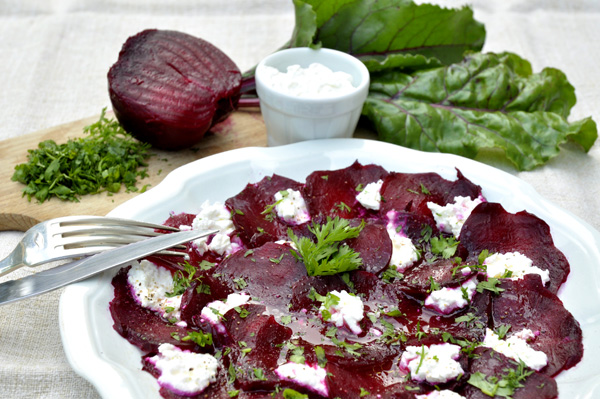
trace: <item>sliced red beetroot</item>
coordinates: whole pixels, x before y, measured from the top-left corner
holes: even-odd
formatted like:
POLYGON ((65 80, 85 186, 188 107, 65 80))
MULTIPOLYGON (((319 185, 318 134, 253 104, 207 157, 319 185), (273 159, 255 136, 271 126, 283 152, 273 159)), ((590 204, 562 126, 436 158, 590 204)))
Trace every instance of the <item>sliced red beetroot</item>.
POLYGON ((215 270, 222 282, 235 291, 242 291, 264 303, 285 308, 290 303, 293 291, 291 287, 297 281, 307 276, 305 265, 291 255, 289 246, 272 243, 267 243, 261 247, 254 249, 252 253, 242 253, 238 251, 219 265, 215 270))
MULTIPOLYGON (((481 293, 475 293, 471 302, 466 308, 457 311, 450 315, 441 315, 434 311, 425 308, 420 318, 420 327, 422 331, 426 330, 430 332, 424 340, 427 343, 439 343, 443 337, 441 333, 450 333, 455 340, 466 340, 472 342, 482 342, 485 336, 486 329, 490 324, 488 313, 487 314, 490 304, 490 296, 488 290, 481 293), (431 333, 432 331, 439 332, 438 334, 431 333)), ((418 344, 418 335, 411 331, 408 342, 412 342, 413 345, 418 344)))
POLYGON ((226 298, 233 290, 229 288, 213 277, 209 274, 206 274, 199 280, 194 281, 188 289, 183 293, 181 304, 181 319, 186 322, 190 326, 195 326, 197 321, 196 316, 200 315, 202 310, 207 304, 216 300, 226 298))
POLYGON ((380 222, 373 220, 366 220, 366 224, 360 233, 358 237, 351 239, 346 242, 348 246, 358 252, 363 262, 359 269, 377 274, 387 267, 391 258, 392 250, 392 242, 387 232, 386 225, 380 222))
POLYGON ((108 72, 109 93, 115 115, 124 129, 139 139, 162 149, 174 150, 188 147, 197 143, 212 126, 226 117, 235 109, 240 96, 241 74, 234 62, 215 46, 201 39, 181 32, 160 30, 145 30, 126 40, 121 50, 117 61, 108 72))
POLYGON ((274 195, 280 191, 290 189, 301 191, 303 185, 297 181, 277 175, 266 177, 257 183, 249 184, 238 194, 226 200, 225 204, 232 212, 233 222, 243 242, 250 248, 257 247, 265 243, 288 238, 287 229, 291 226, 277 216, 274 209, 268 212, 276 201, 274 195))
POLYGON ((174 214, 169 217, 162 225, 178 228, 183 225, 186 226, 191 226, 196 216, 195 214, 183 213, 178 214, 174 214))
POLYGON ((418 243, 423 239, 425 232, 431 230, 431 236, 439 236, 440 232, 435 222, 431 216, 422 215, 414 213, 399 211, 393 211, 387 213, 384 219, 395 227, 396 231, 411 239, 414 245, 418 243))
POLYGON ((549 226, 541 219, 525 211, 512 214, 506 211, 499 203, 482 203, 475 208, 463 226, 459 240, 469 253, 471 259, 476 260, 482 250, 487 250, 491 253, 504 253, 517 251, 533 260, 533 265, 548 271, 550 275, 549 290, 555 293, 568 276, 570 269, 569 263, 563 253, 554 246, 549 226))
POLYGON ((364 216, 369 212, 355 198, 361 192, 356 189, 378 180, 384 178, 389 173, 379 165, 362 165, 357 161, 345 169, 312 172, 307 178, 305 189, 307 206, 311 215, 320 215, 329 216, 333 218, 337 216, 345 219, 359 218, 364 216))
POLYGON ((233 309, 227 312, 224 316, 223 324, 231 342, 238 345, 233 349, 240 351, 242 357, 248 362, 255 364, 255 367, 268 368, 272 369, 277 366, 277 362, 280 356, 281 346, 285 341, 289 340, 292 334, 292 330, 276 322, 275 318, 271 315, 264 315, 265 306, 253 304, 240 306, 240 309, 233 309))
POLYGON ((571 368, 581 360, 583 354, 582 333, 579 324, 557 296, 543 287, 540 279, 533 275, 526 275, 522 280, 504 280, 500 286, 504 291, 498 296, 492 297, 492 310, 491 315, 494 326, 505 325, 511 325, 508 335, 519 332, 526 328, 531 330, 537 335, 529 345, 534 349, 544 352, 548 357, 548 365, 539 371, 551 377, 562 370, 571 368))
POLYGON ((394 210, 399 213, 403 211, 425 215, 433 218, 427 206, 427 202, 434 202, 440 205, 445 205, 454 201, 454 197, 459 196, 477 198, 481 193, 481 187, 474 184, 464 177, 461 172, 457 170, 457 179, 453 181, 446 180, 436 173, 391 173, 384 181, 381 192, 383 199, 380 213, 384 218, 390 210, 394 210))
POLYGON ((299 280, 292 285, 291 311, 301 311, 302 309, 309 310, 314 306, 319 307, 321 303, 313 300, 308 297, 313 288, 319 295, 326 296, 328 292, 335 290, 338 291, 344 290, 348 291, 348 287, 338 275, 332 275, 330 276, 307 276, 299 280))
POLYGON ((438 259, 430 263, 426 262, 422 262, 416 266, 410 268, 403 272, 404 277, 399 283, 403 290, 409 295, 421 300, 424 300, 431 293, 432 285, 437 285, 441 288, 448 287, 456 287, 473 276, 474 273, 464 274, 457 270, 457 265, 454 259, 438 259))
POLYGON ((154 312, 141 306, 132 295, 127 279, 128 268, 122 268, 112 280, 115 297, 108 305, 114 322, 113 327, 117 332, 131 343, 145 352, 156 352, 161 343, 170 343, 183 349, 194 350, 197 345, 191 341, 185 341, 177 340, 174 336, 185 337, 190 329, 170 324, 154 312))
MULTIPOLYGON (((469 370, 471 374, 479 373, 483 374, 488 382, 491 382, 491 378, 497 378, 499 381, 511 371, 517 372, 517 366, 514 362, 503 355, 488 348, 479 347, 474 351, 474 355, 471 359, 469 370)), ((520 382, 523 386, 515 390, 511 397, 514 399, 552 399, 558 396, 557 384, 553 379, 545 375, 535 372, 520 382)), ((467 383, 464 387, 461 393, 468 399, 489 399, 490 396, 482 392, 479 388, 467 383)))

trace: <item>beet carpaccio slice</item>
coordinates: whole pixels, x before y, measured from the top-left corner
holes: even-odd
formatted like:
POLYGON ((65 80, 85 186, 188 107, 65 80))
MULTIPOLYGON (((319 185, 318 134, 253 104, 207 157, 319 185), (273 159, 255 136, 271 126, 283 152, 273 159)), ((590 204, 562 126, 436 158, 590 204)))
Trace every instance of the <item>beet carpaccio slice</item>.
POLYGON ((109 94, 116 117, 125 130, 141 140, 149 143, 158 148, 172 150, 185 148, 196 144, 212 126, 226 118, 235 108, 240 97, 241 73, 232 60, 215 46, 201 39, 181 32, 151 29, 143 31, 127 39, 121 50, 117 61, 108 72, 109 94))
MULTIPOLYGON (((139 305, 127 280, 127 268, 120 271, 114 279, 115 298, 110 305, 116 331, 143 351, 143 368, 158 379, 162 373, 151 360, 164 342, 194 353, 210 353, 219 361, 216 379, 200 392, 188 394, 161 383, 160 394, 166 398, 198 397, 237 398, 417 398, 437 390, 451 390, 467 398, 490 398, 481 388, 482 377, 487 384, 521 374, 510 396, 516 398, 557 398, 557 386, 552 377, 580 362, 583 352, 581 327, 555 294, 570 270, 565 256, 554 246, 547 223, 524 211, 512 215, 497 204, 483 201, 472 210, 457 238, 440 230, 427 203, 443 206, 454 202, 455 197, 483 198, 482 190, 458 171, 456 180, 447 180, 434 173, 413 174, 390 172, 377 165, 354 164, 336 171, 317 171, 309 175, 305 184, 276 174, 248 185, 238 194, 224 201, 236 229, 229 235, 239 248, 231 254, 199 253, 194 244, 187 244, 188 264, 165 257, 152 257, 148 260, 180 277, 191 266, 197 269, 181 297, 180 323, 139 305), (308 275, 301 255, 289 235, 315 240, 314 227, 337 217, 347 218, 350 226, 364 225, 359 236, 340 243, 357 252, 364 262, 357 269, 327 276, 308 275), (550 283, 545 286, 537 275, 527 274, 521 279, 501 278, 495 283, 487 277, 478 255, 485 250, 494 253, 519 252, 532 259, 536 266, 550 270, 550 283), (549 362, 537 371, 482 344, 488 333, 504 330, 505 339, 526 329, 533 332, 526 345, 546 355, 549 362), (445 360, 444 367, 454 367, 457 372, 441 378, 434 367, 422 380, 412 376, 402 356, 416 349, 422 353, 421 367, 428 367, 425 349, 456 348, 458 356, 445 360), (287 221, 274 210, 275 194, 288 190, 297 191, 306 204, 307 221, 296 223, 287 221), (359 317, 354 325, 345 318, 333 320, 330 315, 345 312, 328 302, 333 296, 348 303, 359 300, 362 314, 344 317, 359 317), (381 180, 380 209, 363 206, 357 197, 363 187, 381 180), (395 251, 407 248, 407 240, 398 245, 397 237, 405 237, 413 246, 418 259, 400 269, 390 264, 395 251), (447 311, 426 301, 442 291, 458 304, 447 311), (211 334, 212 343, 205 346, 182 338, 191 333, 211 334), (233 297, 244 299, 236 305, 226 306, 233 297), (217 316, 207 317, 207 308, 217 316)), ((192 226, 193 214, 174 214, 164 223, 171 226, 192 226)))
POLYGON ((492 203, 483 203, 474 209, 469 218, 465 223, 461 231, 460 242, 469 251, 472 257, 476 258, 482 250, 487 250, 491 253, 504 253, 518 251, 531 259, 534 265, 549 272, 550 280, 547 288, 552 292, 556 293, 569 274, 570 266, 564 254, 554 246, 549 226, 541 219, 525 211, 512 214, 504 210, 500 204, 492 203))

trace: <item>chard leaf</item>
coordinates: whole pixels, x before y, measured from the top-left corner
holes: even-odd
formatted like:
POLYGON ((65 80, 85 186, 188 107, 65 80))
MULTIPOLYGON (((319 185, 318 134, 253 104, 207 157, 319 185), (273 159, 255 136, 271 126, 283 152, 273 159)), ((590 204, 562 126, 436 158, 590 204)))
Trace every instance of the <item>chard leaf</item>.
POLYGON ((380 139, 411 148, 433 152, 448 152, 473 158, 483 150, 500 149, 519 170, 530 170, 544 163, 559 153, 559 145, 570 139, 588 151, 597 137, 596 123, 589 117, 569 124, 566 118, 575 102, 574 90, 561 71, 548 67, 538 74, 532 74, 529 62, 512 53, 492 54, 471 53, 460 63, 407 74, 395 70, 377 74, 372 74, 370 92, 362 112, 374 123, 380 139))
POLYGON ((296 24, 292 38, 286 47, 315 46, 322 46, 346 52, 358 58, 372 71, 394 68, 422 69, 460 61, 465 50, 480 50, 485 40, 485 30, 482 24, 474 20, 472 10, 468 7, 457 9, 448 9, 428 4, 417 5, 410 0, 340 0, 336 1, 324 0, 295 0, 296 24))

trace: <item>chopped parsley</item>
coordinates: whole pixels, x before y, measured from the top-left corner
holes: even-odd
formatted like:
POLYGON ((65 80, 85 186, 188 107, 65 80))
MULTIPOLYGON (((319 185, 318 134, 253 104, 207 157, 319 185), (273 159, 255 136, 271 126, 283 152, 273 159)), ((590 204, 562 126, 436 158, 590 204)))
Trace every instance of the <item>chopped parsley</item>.
POLYGON ((500 376, 488 376, 480 372, 473 373, 467 382, 471 385, 479 389, 485 394, 492 397, 502 397, 507 399, 511 399, 514 393, 517 388, 523 387, 522 383, 534 372, 527 369, 524 363, 520 361, 516 369, 508 368, 503 370, 507 373, 500 376))
POLYGON ((27 163, 16 165, 12 180, 26 185, 22 194, 27 197, 30 202, 33 197, 40 203, 55 197, 64 200, 78 202, 80 197, 87 194, 96 194, 102 192, 117 193, 123 184, 128 192, 140 191, 136 186, 138 178, 148 177, 146 160, 151 156, 149 144, 139 142, 126 132, 117 121, 105 117, 106 108, 104 108, 98 121, 84 128, 85 137, 70 139, 65 143, 59 144, 50 139, 39 143, 37 149, 29 150, 27 163))
POLYGON ((196 269, 187 261, 182 264, 184 270, 178 270, 173 276, 173 291, 164 293, 166 297, 172 297, 182 295, 188 287, 190 287, 193 281, 200 281, 201 277, 195 278, 196 269))
POLYGON ((286 388, 283 392, 283 398, 286 399, 308 399, 309 396, 307 394, 303 394, 294 390, 290 388, 286 388))
POLYGON ((205 333, 201 331, 195 332, 197 331, 189 331, 186 337, 181 338, 181 341, 190 341, 190 340, 202 347, 213 344, 213 340, 212 335, 211 333, 205 333))

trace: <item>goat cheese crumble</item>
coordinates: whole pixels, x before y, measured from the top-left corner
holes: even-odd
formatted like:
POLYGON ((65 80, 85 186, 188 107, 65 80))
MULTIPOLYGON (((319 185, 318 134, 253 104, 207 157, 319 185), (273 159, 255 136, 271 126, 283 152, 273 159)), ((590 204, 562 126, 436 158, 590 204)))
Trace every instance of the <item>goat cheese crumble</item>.
POLYGON ((295 224, 301 224, 310 220, 310 216, 304 199, 299 191, 291 189, 280 191, 275 194, 275 209, 278 216, 288 223, 295 224))
POLYGON ((161 373, 158 379, 159 385, 183 396, 191 396, 203 391, 211 383, 215 382, 218 366, 218 362, 212 355, 193 352, 182 350, 171 344, 164 343, 159 346, 159 354, 148 359, 161 373))
POLYGON ((472 299, 477 287, 477 283, 476 278, 471 278, 465 282, 459 287, 454 288, 444 287, 438 290, 431 292, 424 302, 425 306, 436 310, 443 314, 449 314, 455 310, 467 306, 472 299))
POLYGON ((511 277, 508 277, 513 280, 522 279, 525 274, 538 274, 541 278, 544 285, 550 281, 549 272, 533 265, 533 261, 526 256, 518 252, 509 252, 504 254, 493 254, 485 259, 483 263, 486 267, 488 277, 501 278, 507 271, 511 272, 511 277))
POLYGON ((490 348, 512 359, 517 361, 521 360, 530 368, 538 371, 547 365, 548 360, 547 356, 544 352, 533 349, 526 341, 537 336, 529 329, 524 329, 519 332, 513 334, 505 340, 499 338, 499 337, 492 329, 486 329, 486 335, 482 345, 490 348))
POLYGON ((225 329, 221 321, 223 315, 230 310, 238 306, 244 305, 250 301, 250 296, 243 293, 237 294, 236 292, 228 295, 225 301, 221 301, 219 300, 208 303, 201 311, 201 318, 213 325, 221 332, 225 332, 225 329))
POLYGON ((484 201, 483 197, 480 196, 474 200, 469 197, 456 196, 453 203, 450 203, 444 206, 441 206, 433 202, 427 202, 427 206, 431 211, 436 222, 437 227, 442 231, 448 233, 452 233, 457 239, 459 236, 463 225, 475 207, 484 201))
POLYGON ((415 398, 418 399, 466 399, 465 397, 459 394, 449 390, 442 390, 438 391, 436 390, 434 391, 433 391, 428 394, 420 395, 416 395, 415 398))
POLYGON ((324 396, 328 396, 328 388, 326 384, 326 379, 327 373, 325 369, 316 364, 311 366, 306 364, 300 364, 292 362, 288 362, 276 368, 275 372, 281 379, 285 380, 292 381, 317 393, 324 396))
POLYGON ((333 290, 328 295, 333 295, 338 298, 337 303, 326 309, 324 304, 322 304, 319 310, 321 313, 326 310, 331 314, 329 321, 333 323, 338 327, 341 327, 345 324, 354 334, 360 334, 362 330, 358 323, 364 318, 364 306, 360 297, 350 294, 343 289, 341 292, 333 290))
POLYGON ((366 185, 360 193, 356 196, 356 200, 364 207, 368 209, 375 210, 379 210, 381 203, 381 196, 380 192, 382 187, 383 181, 381 179, 376 182, 373 182, 366 185))
POLYGON ((173 292, 174 286, 173 278, 170 271, 147 260, 143 260, 140 262, 134 262, 128 272, 128 282, 131 288, 132 293, 140 305, 144 307, 160 313, 164 318, 174 318, 180 321, 180 311, 182 295, 167 297, 165 293, 173 292))
POLYGON ((199 238, 193 242, 198 251, 201 255, 210 250, 221 255, 234 253, 240 247, 237 243, 232 243, 229 235, 234 231, 234 227, 230 212, 222 202, 215 202, 211 204, 207 199, 201 206, 200 210, 196 217, 192 223, 192 228, 198 230, 211 230, 216 229, 220 231, 212 236, 199 238))
POLYGON ((419 259, 419 254, 411 239, 396 231, 395 227, 392 223, 388 223, 387 227, 387 231, 392 243, 392 252, 389 265, 395 267, 400 272, 412 265, 419 259))
POLYGON ((445 343, 443 344, 436 344, 429 346, 407 346, 405 352, 401 355, 400 364, 401 369, 410 372, 411 379, 419 382, 426 381, 433 384, 447 382, 456 378, 465 373, 457 359, 458 359, 460 354, 461 346, 445 343))

